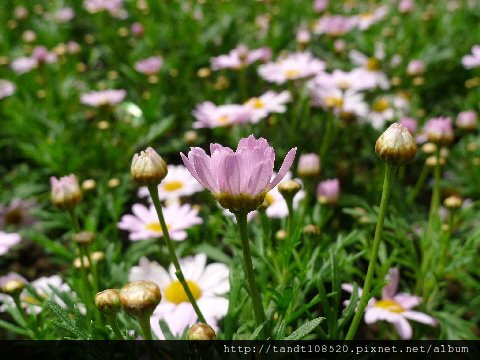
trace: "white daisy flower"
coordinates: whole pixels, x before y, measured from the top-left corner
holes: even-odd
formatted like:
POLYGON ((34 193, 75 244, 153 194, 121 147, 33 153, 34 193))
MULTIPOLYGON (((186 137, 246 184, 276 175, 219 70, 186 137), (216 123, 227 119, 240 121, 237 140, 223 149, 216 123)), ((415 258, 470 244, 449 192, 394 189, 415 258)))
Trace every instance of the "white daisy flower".
MULTIPOLYGON (((168 171, 167 175, 158 186, 159 199, 163 201, 165 200, 178 199, 182 197, 190 196, 204 189, 183 165, 168 165, 168 171)), ((138 197, 149 197, 149 192, 147 187, 141 187, 138 192, 138 197)))
MULTIPOLYGON (((159 326, 159 320, 162 319, 167 323, 172 334, 179 336, 198 320, 194 310, 182 286, 175 275, 175 267, 171 264, 168 271, 154 261, 149 261, 146 257, 142 257, 138 266, 133 267, 130 272, 129 281, 143 280, 155 282, 160 288, 162 299, 151 317, 151 325, 154 333, 160 340, 165 338, 159 326)), ((224 296, 229 290, 229 268, 223 263, 213 263, 206 265, 207 257, 204 253, 180 259, 180 265, 186 280, 206 320, 214 329, 218 330, 217 321, 226 315, 228 308, 228 301, 224 296)))

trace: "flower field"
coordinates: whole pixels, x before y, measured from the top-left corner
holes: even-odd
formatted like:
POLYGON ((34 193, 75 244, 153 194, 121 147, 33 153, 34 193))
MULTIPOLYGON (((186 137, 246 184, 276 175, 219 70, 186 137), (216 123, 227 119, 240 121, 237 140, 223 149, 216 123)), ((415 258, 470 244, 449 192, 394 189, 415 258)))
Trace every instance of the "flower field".
POLYGON ((354 340, 477 340, 480 336, 480 138, 477 126, 480 98, 480 4, 474 0, 423 1, 419 0, 298 0, 241 2, 237 0, 5 0, 0 11, 0 312, 0 339, 157 340, 354 340))

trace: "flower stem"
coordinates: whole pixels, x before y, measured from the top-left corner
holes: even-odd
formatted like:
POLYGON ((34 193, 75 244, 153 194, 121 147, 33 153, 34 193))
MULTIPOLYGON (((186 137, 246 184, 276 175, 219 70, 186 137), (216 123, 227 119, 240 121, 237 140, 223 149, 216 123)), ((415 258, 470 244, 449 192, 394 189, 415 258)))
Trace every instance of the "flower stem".
POLYGON ((329 114, 327 114, 327 118, 326 122, 325 131, 323 136, 320 151, 319 153, 320 163, 323 168, 326 153, 328 149, 332 139, 334 130, 334 122, 333 115, 329 114))
POLYGON ((150 323, 150 314, 146 315, 147 314, 143 314, 138 316, 138 320, 144 337, 144 340, 153 340, 150 323))
POLYGON ((118 340, 125 340, 125 339, 118 325, 117 317, 116 314, 105 314, 106 319, 111 328, 115 335, 118 340))
MULTIPOLYGON (((192 293, 186 280, 181 269, 177 256, 174 249, 172 241, 170 238, 168 230, 163 214, 162 208, 158 194, 158 189, 157 185, 148 185, 148 189, 153 203, 156 210, 162 231, 163 236, 176 271, 175 273, 185 292, 189 300, 192 305, 197 316, 200 322, 207 323, 197 303, 195 298, 192 293)), ((162 244, 159 239, 160 247, 162 244)))
POLYGON ((429 167, 426 165, 424 165, 421 173, 414 187, 408 197, 407 200, 408 203, 413 203, 419 194, 425 183, 427 179, 429 172, 429 167))
MULTIPOLYGON (((247 232, 247 211, 240 211, 235 213, 236 218, 239 230, 243 253, 245 270, 251 297, 256 325, 259 326, 265 322, 266 318, 262 302, 262 299, 255 280, 255 277, 250 249, 250 245, 247 232)), ((266 334, 268 333, 264 327, 259 336, 260 341, 267 338, 266 334)))
POLYGON ((363 316, 370 297, 370 291, 374 275, 377 259, 379 247, 383 229, 383 225, 386 213, 386 210, 394 176, 396 168, 394 165, 388 164, 387 163, 380 206, 374 238, 372 246, 372 251, 360 301, 356 312, 346 336, 345 340, 352 340, 355 336, 358 327, 363 316))

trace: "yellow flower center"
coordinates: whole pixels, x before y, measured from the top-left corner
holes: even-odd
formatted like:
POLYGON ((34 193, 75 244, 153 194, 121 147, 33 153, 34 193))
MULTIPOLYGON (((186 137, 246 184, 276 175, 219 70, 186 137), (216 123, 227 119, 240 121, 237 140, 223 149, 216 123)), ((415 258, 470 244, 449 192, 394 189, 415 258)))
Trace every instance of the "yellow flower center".
POLYGON ((172 181, 167 182, 163 185, 163 189, 166 191, 175 191, 180 189, 184 187, 184 185, 181 181, 177 180, 174 180, 172 181))
POLYGON ((28 304, 29 305, 41 305, 41 302, 37 299, 32 296, 28 295, 22 297, 22 301, 28 304))
POLYGON ((343 100, 341 97, 331 96, 327 96, 324 100, 325 106, 329 108, 341 108, 343 105, 343 100))
POLYGON ((367 70, 372 71, 378 71, 380 68, 380 62, 376 58, 372 57, 368 59, 366 64, 365 66, 367 70))
POLYGON ((371 13, 370 13, 366 12, 368 13, 363 13, 358 16, 363 20, 368 20, 372 18, 373 18, 373 14, 371 13))
POLYGON ((399 303, 393 300, 389 299, 383 299, 385 300, 380 300, 376 302, 374 306, 382 308, 391 312, 398 313, 403 313, 405 310, 399 303))
MULTIPOLYGON (((188 297, 182 285, 178 280, 174 280, 169 284, 165 290, 164 295, 166 300, 173 303, 178 304, 185 302, 189 302, 188 297)), ((196 301, 201 297, 202 293, 199 285, 195 282, 190 280, 186 280, 189 288, 196 301)))
POLYGON ((300 73, 300 71, 296 69, 289 69, 285 71, 285 75, 288 79, 292 79, 297 77, 300 73))
POLYGON ((228 123, 229 119, 229 116, 227 115, 222 115, 217 118, 217 122, 221 124, 225 124, 228 123))
POLYGON ((248 105, 249 103, 253 108, 258 109, 264 108, 265 106, 264 102, 259 98, 255 97, 248 101, 248 105))
MULTIPOLYGON (((161 226, 159 222, 151 222, 153 223, 149 223, 144 227, 148 230, 162 234, 163 233, 162 230, 161 226)), ((167 230, 170 230, 171 228, 169 224, 167 224, 167 230)))
POLYGON ((275 198, 271 194, 267 193, 265 197, 265 201, 269 204, 269 206, 273 204, 275 202, 275 198))
POLYGON ((383 112, 391 107, 388 101, 384 99, 377 99, 372 105, 372 109, 376 112, 383 112))

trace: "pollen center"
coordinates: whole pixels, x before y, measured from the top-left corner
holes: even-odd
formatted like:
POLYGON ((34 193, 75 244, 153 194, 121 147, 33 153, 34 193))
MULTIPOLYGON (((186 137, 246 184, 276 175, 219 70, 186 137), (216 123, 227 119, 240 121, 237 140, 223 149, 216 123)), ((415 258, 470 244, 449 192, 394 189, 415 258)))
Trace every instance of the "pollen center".
POLYGON ((172 181, 167 182, 163 185, 163 189, 166 191, 175 191, 180 189, 184 187, 184 185, 181 181, 177 180, 174 180, 172 181))
POLYGON ((325 106, 329 108, 341 108, 343 105, 343 100, 341 97, 331 96, 327 96, 324 100, 325 106))
POLYGON ((285 71, 285 75, 288 79, 292 79, 296 77, 300 74, 300 71, 296 69, 289 69, 285 71))
POLYGON ((405 309, 397 302, 393 300, 387 299, 383 299, 385 300, 380 300, 375 303, 375 306, 378 307, 385 309, 391 312, 397 313, 401 313, 405 311, 405 309))
POLYGON ((380 63, 376 58, 372 57, 370 58, 369 58, 365 66, 367 70, 372 71, 378 71, 380 68, 380 63))
POLYGON ((227 115, 222 115, 217 118, 218 123, 223 124, 228 123, 229 120, 229 116, 227 115))
POLYGON ((264 102, 259 98, 253 98, 248 101, 248 102, 253 108, 258 109, 264 108, 265 106, 264 102))
POLYGON ((390 108, 390 105, 388 101, 384 99, 377 99, 372 105, 372 109, 376 112, 382 112, 390 108))
POLYGON ((271 195, 267 193, 265 197, 265 201, 269 204, 269 206, 273 204, 275 202, 275 198, 271 195))
MULTIPOLYGON (((153 223, 149 223, 144 227, 148 230, 159 233, 163 233, 161 226, 159 222, 151 222, 153 223)), ((169 224, 167 224, 167 230, 169 230, 171 229, 169 224)))
MULTIPOLYGON (((179 281, 175 280, 170 283, 165 290, 164 294, 167 301, 177 304, 184 302, 189 302, 188 297, 183 287, 179 281)), ((202 292, 199 286, 196 282, 190 280, 186 280, 189 288, 196 301, 202 296, 202 292)))

